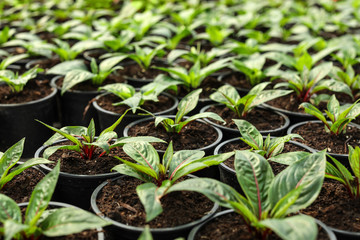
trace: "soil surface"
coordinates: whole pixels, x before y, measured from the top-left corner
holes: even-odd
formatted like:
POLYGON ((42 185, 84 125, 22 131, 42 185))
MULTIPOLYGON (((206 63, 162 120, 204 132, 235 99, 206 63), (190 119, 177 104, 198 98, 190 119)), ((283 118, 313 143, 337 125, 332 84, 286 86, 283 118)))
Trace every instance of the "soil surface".
POLYGON ((49 59, 44 59, 36 60, 30 65, 30 69, 31 68, 36 66, 40 68, 45 69, 45 71, 56 65, 60 63, 60 59, 58 58, 53 58, 49 59))
POLYGON ((151 228, 162 228, 179 226, 199 219, 212 209, 213 203, 204 196, 194 192, 174 192, 167 195, 161 199, 161 203, 164 210, 162 214, 161 214, 153 220, 147 223, 145 220, 146 214, 142 204, 139 199, 136 192, 136 187, 143 182, 139 180, 131 177, 126 177, 117 180, 111 181, 103 188, 97 198, 97 204, 101 212, 110 218, 121 223, 133 226, 144 226, 148 223, 151 228))
MULTIPOLYGON (((257 238, 250 233, 248 227, 245 225, 243 220, 239 214, 235 213, 229 213, 210 221, 201 228, 196 235, 194 239, 197 240, 214 240, 212 239, 221 240, 253 240, 257 238)), ((329 239, 326 234, 326 232, 320 229, 319 234, 317 239, 329 239)), ((281 239, 274 234, 271 234, 268 239, 270 240, 272 239, 276 240, 281 239)))
MULTIPOLYGON (((121 99, 115 95, 113 94, 108 94, 101 97, 97 100, 97 104, 102 108, 106 110, 120 114, 123 114, 129 107, 125 105, 114 106, 113 103, 117 103, 121 101, 121 99)), ((141 107, 144 109, 153 113, 160 112, 170 109, 174 104, 174 102, 168 97, 163 95, 159 95, 158 97, 159 101, 158 102, 150 101, 145 101, 145 102, 141 107)), ((128 114, 133 114, 129 112, 128 114)))
MULTIPOLYGON (((86 175, 94 175, 99 174, 110 173, 112 168, 122 162, 114 158, 114 156, 118 156, 124 159, 130 159, 122 150, 122 148, 115 148, 111 149, 110 154, 99 155, 104 151, 97 147, 91 160, 83 159, 78 152, 62 149, 58 150, 48 158, 49 160, 54 161, 54 164, 49 164, 50 167, 53 168, 58 160, 61 159, 61 163, 60 170, 63 172, 86 175)), ((65 143, 70 144, 70 141, 65 143)))
MULTIPOLYGON (((232 150, 247 150, 251 148, 248 145, 242 141, 238 141, 236 142, 229 143, 225 145, 224 145, 222 149, 221 150, 222 153, 234 151, 232 150)), ((271 161, 268 161, 273 171, 274 175, 276 175, 282 171, 288 166, 286 165, 271 161)), ((296 145, 289 143, 285 143, 283 151, 283 153, 298 151, 304 151, 308 151, 296 145)), ((234 164, 235 157, 233 156, 223 162, 225 165, 233 169, 235 169, 234 164)))
POLYGON ((47 80, 30 80, 26 85, 22 91, 18 93, 13 93, 10 88, 10 87, 5 84, 0 84, 0 104, 15 104, 28 102, 37 100, 45 97, 51 94, 53 91, 52 87, 49 85, 49 81, 47 80))
POLYGON ((16 202, 18 203, 27 202, 29 201, 33 190, 38 182, 45 176, 41 171, 32 167, 27 169, 20 174, 16 176, 10 181, 1 189, 0 193, 4 194, 11 198, 16 202))
MULTIPOLYGON (((255 126, 259 131, 276 129, 282 127, 285 123, 285 119, 280 115, 272 111, 258 108, 254 108, 254 109, 250 111, 246 117, 241 119, 246 120, 255 126)), ((223 105, 212 105, 207 111, 216 113, 222 117, 227 123, 223 126, 237 130, 239 130, 233 120, 234 119, 240 119, 238 115, 234 112, 228 108, 223 105)), ((216 122, 217 124, 222 125, 222 122, 216 122)))
POLYGON ((355 232, 360 232, 360 208, 359 199, 351 199, 345 187, 340 183, 333 180, 325 180, 321 191, 317 199, 307 208, 301 211, 302 213, 313 216, 326 224, 326 225, 343 230, 355 232))
POLYGON ((142 80, 147 80, 154 79, 160 74, 168 74, 165 72, 151 67, 157 66, 155 67, 170 67, 166 63, 156 62, 155 63, 151 65, 148 69, 144 69, 140 67, 141 66, 136 63, 130 64, 123 66, 123 69, 115 71, 120 75, 125 76, 127 77, 125 78, 130 78, 142 80))
POLYGON ((297 139, 295 140, 303 143, 308 146, 317 150, 321 150, 326 149, 328 153, 344 154, 348 154, 348 145, 354 146, 360 146, 360 129, 352 126, 348 126, 345 134, 343 134, 336 136, 332 134, 326 132, 323 123, 317 123, 309 122, 294 129, 293 128, 293 133, 297 133, 301 135, 305 141, 297 139))
MULTIPOLYGON (((156 128, 153 120, 147 122, 143 122, 134 126, 129 129, 128 136, 153 136, 162 139, 168 143, 173 140, 173 146, 175 151, 188 149, 186 150, 198 149, 209 145, 215 142, 218 137, 216 130, 208 124, 196 121, 193 121, 184 127, 180 133, 167 133, 160 123, 156 128)), ((160 143, 152 143, 156 150, 166 150, 168 144, 160 143)))

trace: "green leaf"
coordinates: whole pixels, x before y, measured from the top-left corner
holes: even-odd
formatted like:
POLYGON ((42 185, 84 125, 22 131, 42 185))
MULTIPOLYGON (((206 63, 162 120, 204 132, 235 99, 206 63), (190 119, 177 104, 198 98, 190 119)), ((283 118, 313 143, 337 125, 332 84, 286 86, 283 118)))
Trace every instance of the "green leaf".
POLYGON ((14 63, 22 59, 24 59, 30 56, 27 54, 19 54, 17 55, 11 56, 6 58, 0 62, 0 70, 4 70, 5 69, 10 65, 13 63, 14 63))
POLYGON ((181 150, 179 151, 178 151, 172 156, 172 160, 169 166, 169 170, 170 178, 168 179, 172 180, 171 178, 181 166, 187 162, 191 162, 195 160, 197 160, 201 158, 205 155, 205 152, 204 151, 196 150, 181 150))
POLYGON ((58 150, 63 149, 71 150, 72 151, 81 152, 79 145, 58 145, 56 146, 51 146, 46 148, 43 153, 43 157, 47 159, 54 153, 58 150))
POLYGON ((124 175, 133 177, 141 180, 145 182, 150 182, 154 179, 156 179, 156 173, 150 169, 138 164, 133 164, 135 163, 128 162, 115 156, 118 160, 120 160, 125 163, 117 165, 110 170, 115 171, 116 171, 124 175))
POLYGON ((54 66, 47 71, 47 74, 51 74, 64 75, 68 72, 69 72, 76 69, 80 70, 87 71, 87 68, 83 61, 84 60, 73 60, 71 61, 65 61, 54 66))
POLYGON ((122 83, 116 83, 112 84, 108 84, 99 88, 99 90, 105 90, 106 92, 110 92, 112 93, 123 100, 127 99, 131 97, 135 94, 136 91, 134 87, 128 84, 122 83))
POLYGON ((263 138, 261 134, 257 129, 257 128, 247 121, 238 119, 233 119, 242 137, 241 139, 251 147, 256 150, 260 150, 263 149, 263 138))
POLYGON ((159 156, 157 152, 153 146, 147 142, 131 142, 133 143, 128 143, 123 146, 123 149, 125 153, 138 163, 149 168, 154 170, 157 174, 159 174, 159 170, 158 166, 160 162, 159 156))
POLYGON ((93 229, 103 227, 110 224, 103 219, 91 213, 81 209, 72 207, 70 208, 63 208, 57 209, 44 219, 39 225, 42 230, 44 235, 50 237, 63 236, 81 232, 88 229, 93 229))
POLYGON ((11 219, 16 222, 21 223, 21 221, 22 217, 20 209, 15 201, 9 197, 5 195, 0 193, 0 221, 1 223, 5 221, 6 220, 11 219))
POLYGON ((269 158, 268 161, 273 161, 281 164, 290 165, 295 162, 311 154, 312 153, 301 151, 295 151, 297 152, 293 152, 283 153, 273 157, 269 158))
POLYGON ((316 85, 312 91, 314 93, 326 89, 335 92, 339 92, 344 93, 352 97, 352 93, 350 88, 349 87, 349 86, 342 82, 334 80, 335 79, 330 79, 328 80, 323 80, 316 85))
POLYGON ((326 162, 326 156, 324 151, 320 152, 314 153, 307 157, 303 158, 296 162, 292 164, 276 176, 270 187, 269 194, 269 201, 272 208, 286 195, 291 191, 296 188, 302 186, 302 190, 300 196, 296 201, 289 209, 287 213, 295 212, 308 206, 316 199, 321 189, 324 178, 326 162))
POLYGON ((340 109, 340 105, 338 101, 335 96, 336 95, 332 95, 329 101, 328 102, 327 107, 328 111, 327 114, 331 121, 333 122, 337 121, 338 117, 339 117, 340 109))
POLYGON ((294 216, 282 219, 268 219, 260 221, 257 225, 264 227, 269 228, 277 234, 280 238, 288 240, 313 240, 317 239, 317 226, 315 220, 311 217, 303 215, 299 216, 294 216), (303 230, 306 229, 306 231, 303 230))
POLYGON ((269 164, 265 158, 255 153, 248 151, 235 151, 235 162, 234 164, 238 181, 247 198, 252 206, 253 211, 259 219, 262 215, 263 211, 267 209, 269 203, 268 200, 268 192, 270 188, 274 175, 271 168, 269 164))
POLYGON ((314 116, 320 120, 324 123, 325 123, 326 125, 327 121, 325 117, 320 110, 311 104, 306 102, 303 103, 299 106, 305 109, 304 110, 305 112, 314 116))
POLYGON ((224 104, 229 108, 233 110, 234 109, 235 109, 239 102, 241 98, 235 87, 228 85, 223 85, 214 93, 209 96, 210 99, 216 102, 218 102, 224 104))
POLYGON ((149 225, 146 225, 143 232, 141 234, 138 239, 139 240, 153 240, 150 230, 150 229, 149 225))
POLYGON ((1 178, 0 181, 0 189, 8 182, 12 180, 15 176, 19 174, 25 170, 33 166, 41 164, 45 164, 52 163, 52 162, 44 158, 33 158, 31 159, 26 161, 22 164, 21 164, 10 172, 7 176, 1 178))
MULTIPOLYGON (((67 126, 62 128, 59 130, 70 135, 77 136, 81 136, 87 133, 87 128, 83 126, 67 126)), ((64 139, 64 136, 59 133, 56 133, 46 141, 43 145, 51 145, 56 142, 62 139, 64 139)))
POLYGON ((94 77, 95 75, 85 70, 75 69, 76 70, 71 70, 71 71, 66 73, 63 83, 61 91, 61 94, 63 94, 74 86, 80 83, 88 80, 94 77))
POLYGON ((292 206, 295 203, 299 196, 302 190, 302 188, 301 186, 292 190, 276 203, 276 204, 271 210, 271 218, 282 218, 286 216, 288 208, 292 206))
POLYGON ((178 111, 175 118, 175 123, 179 123, 182 120, 183 116, 184 116, 195 108, 198 102, 199 96, 202 91, 202 89, 198 89, 193 91, 188 94, 179 102, 178 107, 177 106, 178 111))
MULTIPOLYGON (((246 108, 250 109, 256 107, 263 103, 274 99, 279 97, 284 96, 291 93, 293 91, 291 90, 265 90, 259 93, 258 93, 254 100, 248 103, 249 107, 246 108)), ((251 92, 250 90, 249 95, 251 92)))
POLYGON ((146 222, 148 222, 152 220, 160 214, 161 214, 163 210, 161 204, 160 200, 163 195, 164 195, 166 191, 171 185, 170 181, 164 180, 166 181, 163 181, 161 186, 157 186, 153 183, 145 183, 141 185, 139 185, 136 189, 138 196, 144 207, 146 212, 146 222))
POLYGON ((354 150, 350 145, 348 146, 349 150, 349 161, 351 168, 352 169, 355 176, 359 179, 360 179, 360 149, 357 145, 354 150))
POLYGON ((126 143, 137 142, 158 142, 165 143, 167 142, 163 140, 155 137, 149 136, 138 136, 136 137, 122 137, 117 139, 111 146, 112 147, 122 146, 126 144, 126 143))
POLYGON ((2 183, 3 179, 4 178, 5 178, 10 170, 19 160, 22 154, 24 146, 25 138, 24 138, 19 141, 13 145, 3 153, 0 159, 0 183, 2 183))
POLYGON ((13 219, 9 219, 4 222, 4 240, 9 240, 13 239, 16 235, 17 234, 27 229, 30 226, 25 225, 18 221, 14 221, 13 219))
MULTIPOLYGON (((106 59, 102 61, 99 65, 99 71, 102 72, 106 72, 114 70, 114 67, 119 63, 126 58, 127 58, 127 55, 119 55, 121 56, 116 56, 109 58, 106 59)), ((119 65, 118 67, 120 67, 119 65)))
POLYGON ((33 191, 25 214, 25 224, 33 226, 37 223, 42 214, 46 209, 55 189, 57 182, 60 170, 60 160, 58 162, 52 171, 45 176, 36 186, 33 191))

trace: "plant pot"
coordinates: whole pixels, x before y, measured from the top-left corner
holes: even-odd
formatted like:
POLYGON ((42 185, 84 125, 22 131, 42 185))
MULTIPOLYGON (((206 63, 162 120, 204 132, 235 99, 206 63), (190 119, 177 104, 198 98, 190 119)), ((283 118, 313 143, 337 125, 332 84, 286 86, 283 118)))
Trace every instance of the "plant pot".
MULTIPOLYGON (((221 181, 231 186, 237 190, 238 192, 242 192, 241 188, 237 179, 236 173, 235 169, 230 167, 223 162, 219 164, 219 168, 220 180, 221 181)), ((238 143, 242 143, 243 141, 238 138, 235 138, 224 141, 217 146, 214 151, 214 155, 224 153, 224 148, 227 144, 238 143)), ((315 152, 314 150, 305 145, 298 142, 293 141, 289 141, 288 144, 295 145, 297 149, 298 148, 303 149, 308 152, 315 152)), ((264 141, 266 138, 266 136, 263 136, 264 141)), ((250 150, 250 147, 246 148, 250 150)))
POLYGON ((44 69, 44 72, 40 73, 39 73, 36 75, 42 79, 51 79, 55 77, 57 75, 53 74, 48 74, 47 71, 52 67, 61 62, 59 58, 51 58, 53 59, 44 58, 42 59, 40 59, 32 60, 26 63, 25 68, 27 70, 37 66, 40 68, 44 69))
MULTIPOLYGON (((99 95, 95 98, 97 100, 92 103, 94 108, 96 109, 99 121, 99 125, 101 130, 103 130, 108 127, 112 125, 122 114, 110 111, 103 108, 98 104, 98 99, 102 97, 103 96, 110 94, 108 93, 104 93, 106 94, 99 95)), ((116 128, 115 130, 120 137, 123 133, 125 126, 135 121, 148 117, 148 115, 140 115, 132 114, 132 112, 128 112, 124 117, 121 122, 116 128)), ((173 101, 173 103, 172 107, 167 110, 162 111, 153 113, 155 115, 163 115, 172 114, 174 113, 176 109, 178 104, 178 100, 174 97, 171 95, 166 93, 162 93, 162 95, 164 95, 169 98, 173 101)))
MULTIPOLYGON (((86 210, 90 208, 90 198, 93 191, 99 184, 106 180, 119 176, 119 173, 115 172, 111 172, 107 173, 92 175, 76 174, 60 171, 59 177, 53 197, 54 201, 59 201, 71 204, 77 206, 86 210)), ((35 152, 35 157, 42 157, 43 151, 49 146, 42 146, 35 152)), ((40 169, 46 173, 48 173, 53 169, 45 165, 41 164, 40 169)), ((65 141, 68 139, 64 139, 57 142, 52 145, 55 145, 65 141)))
MULTIPOLYGON (((55 208, 60 208, 77 207, 72 205, 60 202, 52 201, 50 201, 49 204, 50 207, 55 208)), ((96 229, 97 233, 97 240, 104 240, 105 238, 104 231, 103 233, 103 228, 98 228, 96 229)), ((21 203, 17 205, 20 207, 26 207, 28 206, 28 202, 24 203, 21 203)))
MULTIPOLYGON (((144 227, 138 227, 125 224, 115 221, 110 218, 106 217, 100 210, 98 205, 96 201, 99 195, 102 190, 109 182, 105 181, 95 189, 91 197, 91 207, 94 212, 99 216, 103 217, 105 220, 109 221, 113 224, 104 229, 109 232, 113 239, 127 239, 132 240, 137 239, 140 234, 144 231, 144 227)), ((163 240, 173 239, 180 236, 186 236, 193 227, 205 221, 209 218, 215 213, 218 208, 218 204, 214 204, 211 210, 206 215, 199 219, 195 221, 181 225, 173 227, 159 228, 150 228, 150 230, 154 239, 160 240, 165 239, 163 240)), ((122 176, 111 181, 115 181, 124 177, 122 176)))
POLYGON ((63 95, 60 95, 61 89, 55 82, 64 76, 56 76, 51 81, 51 86, 57 88, 59 93, 58 96, 58 104, 60 107, 60 121, 62 126, 74 126, 72 125, 81 126, 87 126, 93 118, 97 127, 99 124, 96 110, 91 106, 91 103, 89 108, 86 112, 85 117, 84 114, 85 108, 90 104, 88 103, 100 93, 97 91, 80 91, 74 90, 65 92, 63 95))
MULTIPOLYGON (((289 126, 290 122, 289 118, 285 115, 281 113, 274 111, 269 110, 269 115, 270 113, 280 116, 283 120, 283 124, 279 127, 274 129, 264 130, 259 130, 259 131, 262 135, 266 135, 269 134, 272 136, 281 136, 286 130, 289 126)), ((239 133, 238 129, 227 127, 219 124, 212 121, 207 118, 203 119, 212 125, 213 125, 221 129, 224 135, 224 140, 230 139, 236 137, 240 137, 240 133, 239 133)), ((210 107, 215 106, 223 106, 220 104, 215 104, 211 105, 208 105, 204 107, 199 111, 201 112, 206 112, 210 107)), ((261 108, 254 108, 256 109, 261 109, 267 111, 265 108, 261 108)))
POLYGON ((44 98, 24 103, 8 104, 0 104, 0 151, 4 151, 21 138, 26 137, 23 154, 22 157, 26 158, 32 156, 37 148, 52 135, 52 131, 43 127, 43 126, 34 120, 37 119, 51 125, 57 120, 56 101, 57 88, 53 88, 53 92, 44 98))
MULTIPOLYGON (((201 229, 206 227, 206 224, 214 220, 223 216, 225 216, 234 212, 232 209, 230 209, 220 212, 217 213, 211 217, 211 218, 197 226, 192 229, 188 236, 187 240, 191 240, 200 239, 195 237, 201 229)), ((316 223, 321 227, 327 236, 329 240, 335 240, 337 239, 335 235, 331 230, 330 228, 320 221, 316 219, 315 218, 316 223)), ((229 228, 231 227, 230 225, 229 228)))
MULTIPOLYGON (((195 122, 208 125, 211 129, 216 132, 217 136, 216 140, 210 144, 199 148, 190 149, 193 150, 200 150, 205 152, 205 155, 212 155, 213 152, 215 148, 221 141, 223 137, 221 130, 211 125, 205 123, 204 121, 200 120, 195 120, 195 122)), ((217 166, 211 166, 195 173, 193 173, 197 176, 203 176, 215 178, 219 179, 219 174, 217 166)), ((150 123, 154 121, 154 118, 151 117, 149 118, 140 119, 129 124, 125 127, 123 134, 123 136, 127 137, 128 136, 134 136, 130 134, 129 135, 129 130, 135 126, 135 125, 139 125, 147 123, 150 123)), ((158 149, 155 145, 155 148, 160 155, 161 157, 165 152, 165 150, 158 149)), ((161 115, 161 116, 169 118, 175 118, 175 115, 161 115)), ((189 149, 176 149, 175 146, 175 141, 174 144, 174 149, 175 151, 180 150, 191 150, 189 149)), ((158 128, 162 129, 162 126, 158 126, 158 128)), ((164 139, 162 140, 169 141, 168 139, 164 139)))
MULTIPOLYGON (((348 154, 339 154, 328 151, 326 153, 340 161, 343 164, 348 167, 349 167, 348 154)), ((313 120, 311 121, 306 121, 298 123, 291 125, 287 131, 287 134, 294 133, 296 128, 302 127, 303 126, 308 123, 323 123, 319 120, 313 120)), ((310 146, 307 146, 314 151, 320 151, 324 149, 316 149, 310 146)), ((350 123, 349 126, 359 129, 360 129, 358 125, 354 125, 350 123)), ((322 129, 324 129, 324 126, 322 126, 322 129)), ((332 137, 331 139, 333 140, 334 138, 332 137)), ((320 136, 323 135, 322 133, 320 136)), ((346 141, 345 139, 344 143, 346 141)), ((327 134, 326 132, 325 134, 327 134)), ((315 135, 317 135, 316 133, 315 135)), ((356 145, 358 145, 357 143, 356 145)), ((306 141, 306 138, 305 139, 306 141)))

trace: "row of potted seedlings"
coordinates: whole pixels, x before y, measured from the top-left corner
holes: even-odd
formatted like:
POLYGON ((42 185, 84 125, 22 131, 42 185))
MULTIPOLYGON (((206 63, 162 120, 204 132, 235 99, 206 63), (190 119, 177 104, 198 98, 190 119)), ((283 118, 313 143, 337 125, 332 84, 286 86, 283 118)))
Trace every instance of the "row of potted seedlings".
MULTIPOLYGON (((30 199, 23 198, 17 202, 30 201, 23 223, 14 202, 1 194, 0 232, 7 239, 52 234, 46 231, 62 217, 53 215, 39 221, 40 214, 34 214, 35 205, 43 212, 54 191, 53 199, 73 204, 86 210, 90 209, 107 221, 68 211, 73 220, 70 229, 79 229, 105 226, 106 238, 136 239, 145 228, 157 239, 185 237, 196 224, 202 238, 212 239, 233 234, 236 239, 242 233, 250 238, 267 239, 276 235, 283 239, 315 239, 318 231, 317 224, 323 228, 318 237, 336 238, 328 226, 342 239, 359 238, 359 167, 360 157, 358 125, 349 123, 359 115, 357 66, 358 42, 356 35, 335 29, 337 37, 330 40, 326 27, 315 28, 316 23, 306 25, 306 18, 316 11, 329 16, 332 28, 336 21, 331 16, 343 11, 342 18, 354 20, 357 10, 347 8, 348 1, 314 4, 275 5, 264 3, 262 13, 269 18, 275 12, 283 17, 283 21, 273 22, 270 31, 266 20, 249 21, 258 8, 248 3, 227 3, 210 1, 193 5, 173 3, 157 8, 124 2, 120 11, 88 12, 91 20, 68 14, 65 19, 56 19, 50 3, 48 11, 34 12, 32 18, 39 28, 28 31, 14 21, 1 26, 0 45, 3 55, 0 74, 1 88, 5 93, 0 95, 0 137, 1 165, 0 193, 9 194, 13 176, 25 168, 41 163, 40 168, 48 174, 34 190, 30 199), (21 156, 24 140, 12 145, 26 135, 24 157, 35 157, 9 172, 21 156), (39 52, 48 58, 22 65, 17 64, 39 52), (294 19, 285 24, 290 30, 279 35, 273 33, 287 18, 294 19), (233 213, 214 215, 221 220, 209 220, 220 207, 233 209, 233 213), (240 228, 230 234, 222 224, 229 221, 240 228), (299 120, 312 118, 321 121, 289 126, 299 120), (37 99, 24 104, 18 103, 31 94, 37 99), (93 222, 85 227, 74 224, 85 219, 93 222), (205 220, 215 229, 217 234, 205 229, 205 220), (236 11, 240 7, 249 10, 248 15, 236 11), (219 26, 208 19, 219 19, 219 26), (231 17, 244 24, 236 25, 231 17), (305 5, 311 14, 301 10, 305 5), (314 134, 314 125, 320 129, 314 134), (220 21, 219 14, 227 17, 220 21), (193 172, 200 177, 189 176, 193 172)), ((5 4, 5 23, 10 12, 25 12, 5 4)), ((347 29, 356 29, 354 22, 349 20, 347 29)), ((188 239, 196 238, 194 229, 188 239)), ((25 175, 25 182, 34 179, 25 175)), ((66 12, 62 5, 57 10, 66 12)))

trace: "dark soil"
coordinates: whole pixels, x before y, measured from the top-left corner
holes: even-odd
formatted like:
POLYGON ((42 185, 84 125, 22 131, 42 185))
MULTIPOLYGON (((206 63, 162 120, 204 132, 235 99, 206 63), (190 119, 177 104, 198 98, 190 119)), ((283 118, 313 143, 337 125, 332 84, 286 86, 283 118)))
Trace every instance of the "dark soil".
MULTIPOLYGON (((285 123, 285 119, 281 116, 272 111, 264 109, 255 108, 249 112, 247 116, 242 119, 246 120, 255 126, 259 131, 266 130, 271 130, 276 129, 282 127, 285 123)), ((207 111, 216 113, 222 117, 226 122, 225 126, 234 129, 238 129, 236 125, 232 119, 240 119, 236 113, 232 111, 228 108, 223 105, 212 105, 207 111)), ((222 125, 221 121, 216 124, 222 125)))
MULTIPOLYGON (((199 98, 202 99, 209 99, 209 96, 213 93, 220 87, 225 84, 220 81, 219 81, 217 77, 212 76, 208 76, 202 81, 199 87, 200 89, 201 87, 202 91, 199 98)), ((177 96, 181 98, 186 96, 187 94, 191 92, 191 89, 190 91, 183 86, 179 84, 178 88, 178 92, 177 96)))
MULTIPOLYGON (((110 153, 99 156, 103 151, 102 149, 96 148, 95 152, 91 160, 83 159, 78 152, 62 149, 58 150, 48 158, 49 160, 54 161, 54 164, 49 164, 50 168, 54 167, 56 162, 61 158, 61 164, 60 168, 62 172, 73 173, 73 174, 92 175, 110 173, 112 168, 122 162, 114 158, 114 156, 118 156, 124 159, 129 159, 129 157, 123 152, 121 148, 115 148, 111 149, 110 153)), ((70 142, 65 142, 68 144, 70 142)))
MULTIPOLYGON (((100 86, 96 86, 91 84, 91 80, 87 80, 87 81, 80 83, 71 88, 71 90, 84 91, 97 91, 100 86)), ((125 81, 124 77, 123 76, 116 73, 113 73, 109 75, 101 85, 102 86, 109 84, 118 83, 124 83, 125 81)), ((56 81, 56 85, 60 88, 61 88, 64 78, 60 78, 56 81)))
POLYGON ((343 230, 355 232, 360 232, 360 208, 359 199, 355 200, 350 198, 348 193, 345 187, 340 183, 332 180, 328 180, 324 182, 321 192, 318 197, 311 206, 301 211, 302 213, 313 216, 323 222, 329 226, 343 230))
POLYGON ((4 194, 11 198, 16 202, 18 203, 27 202, 29 201, 33 190, 38 182, 44 177, 44 172, 43 174, 40 170, 33 168, 28 168, 20 174, 16 176, 1 189, 0 193, 4 194))
POLYGON ((161 214, 153 220, 147 223, 145 220, 146 214, 142 204, 139 199, 136 192, 136 187, 143 183, 139 180, 131 177, 126 177, 117 180, 111 181, 102 189, 97 198, 97 205, 102 213, 113 220, 125 224, 133 226, 144 226, 148 223, 151 228, 162 228, 179 226, 199 219, 212 209, 213 203, 204 196, 194 192, 174 192, 167 195, 161 199, 161 203, 164 210, 162 214, 161 214))
POLYGON ((321 150, 326 149, 328 153, 344 154, 348 154, 348 150, 347 145, 356 146, 360 146, 360 129, 352 126, 348 126, 346 133, 338 136, 326 132, 323 123, 317 123, 309 122, 296 128, 293 131, 293 133, 297 133, 301 135, 305 141, 297 139, 295 140, 301 142, 310 147, 317 150, 321 150))
POLYGON ((18 93, 13 93, 10 88, 10 87, 5 84, 0 84, 0 104, 12 104, 23 103, 37 100, 45 97, 49 95, 53 92, 53 90, 49 84, 49 80, 30 80, 26 85, 22 91, 18 93))
POLYGON ((167 64, 163 63, 155 63, 152 65, 147 69, 143 69, 136 63, 133 64, 131 64, 123 66, 124 69, 123 69, 116 71, 119 75, 125 76, 128 78, 143 80, 155 79, 159 74, 168 74, 165 72, 157 69, 151 68, 155 66, 158 67, 169 67, 167 64))
MULTIPOLYGON (((208 125, 208 124, 196 121, 193 121, 184 127, 180 133, 167 133, 160 123, 156 128, 153 120, 151 121, 143 122, 130 128, 128 134, 130 136, 153 136, 162 139, 168 143, 173 140, 173 146, 175 151, 182 150, 187 150, 198 149, 209 145, 215 142, 218 137, 216 130, 208 125)), ((166 150, 168 144, 160 143, 153 143, 153 146, 158 150, 166 150)))
MULTIPOLYGON (((222 150, 221 148, 221 153, 230 152, 236 150, 246 150, 250 149, 250 147, 242 141, 238 141, 236 142, 229 143, 225 145, 224 145, 222 150)), ((282 171, 288 166, 286 165, 271 161, 269 161, 269 162, 274 174, 276 175, 282 171)), ((300 147, 290 143, 285 143, 283 151, 283 153, 298 151, 308 151, 300 147)), ((224 162, 224 164, 232 169, 235 169, 234 164, 235 157, 233 156, 232 156, 224 162)))
POLYGON ((40 68, 45 69, 45 71, 51 68, 61 62, 59 58, 52 58, 50 59, 44 59, 36 60, 30 65, 30 69, 31 68, 36 66, 40 68))
MULTIPOLYGON (((113 106, 112 103, 117 103, 121 101, 121 99, 113 94, 108 94, 101 97, 97 100, 97 104, 102 108, 106 110, 120 114, 123 114, 129 107, 126 105, 113 106)), ((141 107, 144 109, 153 113, 164 111, 170 109, 174 104, 174 103, 169 97, 162 95, 158 96, 159 101, 158 102, 150 101, 146 101, 141 107)))
MULTIPOLYGON (((199 230, 194 239, 197 240, 214 240, 212 239, 221 240, 253 240, 257 238, 250 233, 247 226, 245 225, 243 220, 239 214, 235 213, 230 213, 216 218, 212 220, 206 224, 199 230)), ((319 234, 317 239, 329 239, 327 236, 325 231, 321 230, 320 229, 319 234)), ((273 234, 271 234, 268 239, 281 239, 273 234)))

